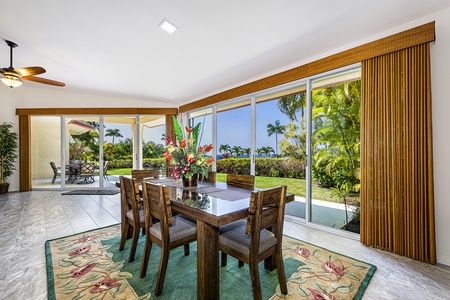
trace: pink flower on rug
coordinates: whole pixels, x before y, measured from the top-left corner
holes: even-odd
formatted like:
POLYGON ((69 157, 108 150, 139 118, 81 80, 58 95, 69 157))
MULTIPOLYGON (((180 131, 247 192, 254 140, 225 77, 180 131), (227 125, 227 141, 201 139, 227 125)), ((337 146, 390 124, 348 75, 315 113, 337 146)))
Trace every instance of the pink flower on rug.
POLYGON ((116 287, 120 285, 120 282, 117 281, 109 278, 106 278, 96 283, 94 287, 90 292, 93 293, 99 293, 110 289, 116 287))
POLYGON ((337 298, 332 295, 328 293, 322 292, 309 288, 308 289, 311 293, 314 298, 314 300, 337 300, 337 298))
POLYGON ((80 277, 86 274, 95 267, 97 263, 94 263, 81 267, 76 268, 70 271, 71 274, 72 272, 72 278, 75 278, 80 277))
POLYGON ((79 243, 84 243, 84 242, 92 240, 96 238, 96 236, 90 235, 86 236, 85 236, 81 238, 76 242, 79 243))
POLYGON ((332 273, 338 276, 343 276, 345 275, 342 269, 330 261, 325 261, 327 262, 323 263, 322 268, 325 272, 330 273, 332 273))
POLYGON ((309 258, 310 254, 310 250, 306 248, 302 247, 298 247, 293 251, 305 258, 309 258))
POLYGON ((82 255, 88 253, 90 251, 91 247, 90 245, 86 245, 88 246, 84 246, 79 248, 75 250, 70 252, 69 255, 69 256, 73 256, 82 255))

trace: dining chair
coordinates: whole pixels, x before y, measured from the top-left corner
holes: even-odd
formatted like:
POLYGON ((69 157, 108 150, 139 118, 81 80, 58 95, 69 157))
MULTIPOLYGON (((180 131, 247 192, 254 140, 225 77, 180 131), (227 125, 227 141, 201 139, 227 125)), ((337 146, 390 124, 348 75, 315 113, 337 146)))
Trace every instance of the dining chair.
POLYGON ((211 172, 208 172, 207 176, 203 177, 200 173, 199 176, 198 181, 208 182, 211 183, 215 183, 216 181, 216 172, 209 171, 211 172))
POLYGON ((251 175, 234 174, 229 173, 227 176, 226 181, 227 185, 252 190, 254 189, 255 176, 251 175))
POLYGON ((281 292, 286 295, 287 291, 286 276, 285 276, 282 252, 282 240, 284 216, 286 196, 286 186, 283 186, 275 188, 251 192, 250 203, 248 210, 247 222, 238 227, 233 227, 229 230, 222 229, 219 238, 219 249, 222 253, 221 266, 225 267, 227 263, 227 254, 249 265, 251 279, 254 299, 262 299, 259 274, 258 263, 272 256, 275 260, 281 292))
POLYGON ((139 192, 139 187, 137 181, 131 178, 120 176, 120 183, 122 207, 122 230, 119 251, 123 251, 131 225, 132 229, 132 243, 129 256, 129 262, 134 261, 137 244, 138 242, 140 229, 145 228, 144 210, 139 208, 139 203, 140 199, 139 192))
POLYGON ((158 179, 160 174, 159 169, 148 169, 146 170, 132 170, 132 178, 136 179, 139 183, 147 179, 158 179))
POLYGON ((83 179, 83 181, 78 182, 78 184, 85 183, 92 183, 95 181, 94 178, 94 163, 90 163, 86 162, 88 163, 82 163, 80 166, 80 171, 78 175, 78 177, 84 178, 83 179))
POLYGON ((170 250, 184 245, 184 252, 185 256, 189 256, 189 243, 195 241, 197 237, 196 223, 180 214, 173 217, 172 212, 169 191, 167 186, 147 182, 143 182, 142 185, 144 204, 145 218, 146 238, 140 274, 140 278, 145 277, 153 242, 161 248, 161 255, 159 268, 155 292, 155 296, 159 296, 162 293, 169 256, 170 250), (154 222, 155 219, 160 221, 154 222))

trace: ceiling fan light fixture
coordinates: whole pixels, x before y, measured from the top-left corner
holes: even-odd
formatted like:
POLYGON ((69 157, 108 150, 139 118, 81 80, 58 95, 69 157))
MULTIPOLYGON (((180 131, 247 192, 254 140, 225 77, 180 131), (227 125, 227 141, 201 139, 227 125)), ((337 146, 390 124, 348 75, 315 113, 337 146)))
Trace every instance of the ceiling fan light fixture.
POLYGON ((172 23, 166 19, 164 18, 158 25, 158 27, 162 28, 162 29, 171 34, 177 30, 178 29, 180 29, 172 23))
POLYGON ((3 73, 4 77, 0 78, 0 79, 3 83, 11 88, 22 86, 23 82, 20 77, 20 76, 12 72, 5 72, 3 73))

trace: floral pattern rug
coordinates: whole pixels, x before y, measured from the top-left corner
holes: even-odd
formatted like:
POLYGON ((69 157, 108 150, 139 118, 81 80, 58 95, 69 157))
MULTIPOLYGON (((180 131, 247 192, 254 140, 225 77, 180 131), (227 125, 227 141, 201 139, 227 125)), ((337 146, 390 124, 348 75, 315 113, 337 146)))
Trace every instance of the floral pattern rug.
MULTIPOLYGON (((46 242, 48 299, 87 299, 91 300, 110 299, 148 299, 157 298, 152 295, 154 288, 145 278, 140 280, 138 271, 131 271, 129 265, 136 265, 135 269, 140 266, 140 256, 137 251, 135 262, 128 264, 129 241, 124 251, 117 253, 117 246, 120 235, 120 224, 53 240, 46 242)), ((260 268, 261 276, 271 275, 273 283, 266 284, 262 281, 265 299, 310 299, 314 300, 361 299, 365 289, 376 269, 373 265, 344 256, 296 239, 285 236, 283 240, 283 252, 288 283, 288 296, 282 295, 277 284, 276 270, 266 274, 264 268, 260 268)), ((250 284, 248 270, 241 268, 238 275, 235 270, 229 270, 235 265, 229 262, 227 267, 221 269, 221 278, 241 276, 246 280, 238 280, 246 285, 250 284)), ((174 298, 166 279, 163 293, 158 299, 164 299, 165 293, 167 299, 174 298)), ((184 299, 196 299, 195 289, 191 288, 189 297, 184 299)), ((234 297, 223 297, 221 287, 221 298, 232 299, 243 299, 242 295, 234 297)), ((244 296, 252 298, 250 286, 244 296)), ((183 263, 175 262, 175 266, 182 268, 183 263)), ((191 249, 191 256, 196 254, 196 250, 191 249)), ((173 289, 179 293, 179 285, 173 289)), ((168 266, 168 271, 177 268, 168 266)), ((145 238, 141 237, 139 242, 143 242, 145 238)), ((189 276, 195 277, 195 269, 194 274, 189 276)))

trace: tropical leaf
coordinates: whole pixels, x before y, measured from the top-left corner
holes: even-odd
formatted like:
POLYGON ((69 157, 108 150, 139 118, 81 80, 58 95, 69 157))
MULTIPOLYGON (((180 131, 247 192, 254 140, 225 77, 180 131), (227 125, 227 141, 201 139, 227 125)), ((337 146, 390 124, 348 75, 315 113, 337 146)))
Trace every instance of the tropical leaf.
POLYGON ((67 299, 70 300, 75 300, 83 298, 86 294, 84 292, 80 292, 82 293, 78 293, 77 295, 74 295, 67 299))
POLYGON ((305 297, 309 296, 310 294, 310 292, 308 290, 304 289, 299 285, 298 287, 297 285, 297 290, 300 296, 305 297))
POLYGON ((367 268, 366 266, 362 266, 355 263, 352 263, 351 266, 356 269, 359 270, 366 270, 367 268))
POLYGON ((172 116, 173 121, 174 129, 178 142, 184 139, 183 136, 183 131, 178 121, 175 116, 172 116))
POLYGON ((115 275, 110 277, 113 279, 119 281, 117 280, 129 279, 127 278, 131 278, 134 276, 131 273, 127 272, 120 272, 115 275))
POLYGON ((198 139, 199 131, 201 123, 198 123, 194 128, 193 132, 193 136, 192 136, 194 141, 193 145, 193 149, 197 149, 198 139))
POLYGON ((330 286, 336 289, 341 293, 346 294, 351 293, 354 289, 354 285, 351 283, 346 285, 346 284, 341 283, 337 282, 338 283, 331 283, 330 286))
POLYGON ((98 280, 98 279, 102 277, 104 275, 97 273, 93 273, 91 274, 90 274, 85 278, 81 281, 78 283, 82 284, 80 283, 85 283, 98 280))
POLYGON ((348 272, 344 272, 345 274, 346 275, 352 279, 357 281, 360 282, 361 280, 358 276, 352 273, 348 272))
POLYGON ((150 299, 151 295, 151 293, 148 293, 144 295, 136 298, 132 300, 146 300, 150 299))
POLYGON ((60 260, 58 264, 60 265, 58 266, 65 267, 69 267, 73 265, 74 263, 72 261, 65 258, 64 258, 60 260))
MULTIPOLYGON (((72 279, 70 280, 69 280, 65 282, 64 282, 58 287, 64 288, 62 287, 69 288, 70 288, 76 284, 77 279, 72 279)), ((75 288, 77 288, 76 286, 75 288)))
POLYGON ((73 275, 69 272, 67 273, 57 274, 56 276, 60 279, 65 279, 70 277, 73 275))

